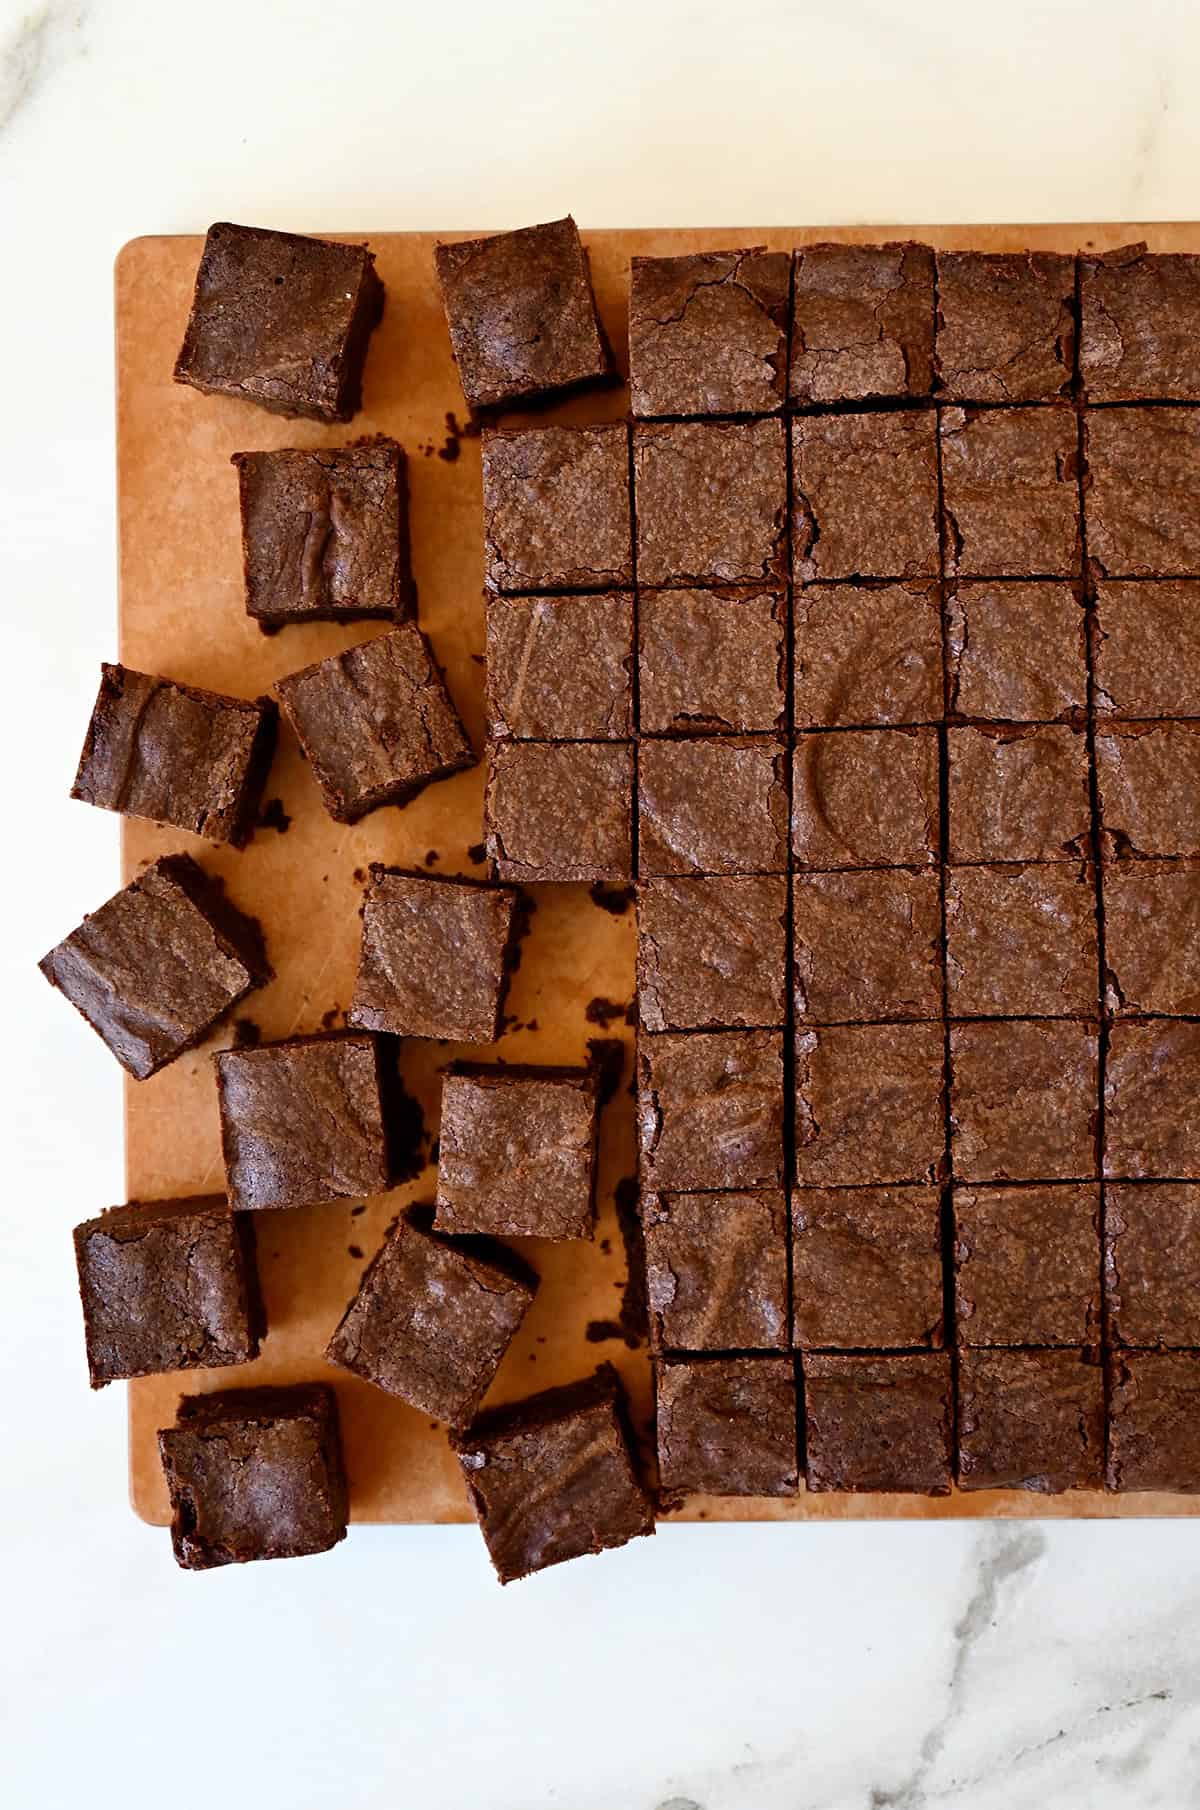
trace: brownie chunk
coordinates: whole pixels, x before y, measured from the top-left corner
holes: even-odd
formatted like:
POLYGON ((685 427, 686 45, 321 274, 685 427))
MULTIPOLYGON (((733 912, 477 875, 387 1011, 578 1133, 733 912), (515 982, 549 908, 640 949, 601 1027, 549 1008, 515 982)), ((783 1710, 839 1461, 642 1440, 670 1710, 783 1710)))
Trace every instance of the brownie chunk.
POLYGON ((893 1025, 853 1025, 797 1032, 795 1043, 795 1181, 804 1187, 937 1181, 943 1172, 945 1152, 943 1029, 939 1024, 901 1024, 893 1025))
POLYGON ((633 599, 629 592, 603 592, 592 595, 519 597, 487 596, 487 717, 490 736, 549 741, 628 739, 633 731, 632 705, 634 657, 633 599))
POLYGON ((939 836, 938 750, 936 732, 926 729, 809 733, 797 739, 793 758, 792 851, 796 867, 822 870, 876 866, 925 866, 937 861, 939 836))
POLYGON ((785 601, 781 593, 726 593, 692 590, 645 593, 639 607, 639 688, 640 726, 643 734, 753 733, 783 728, 785 709, 785 601))
POLYGON ((787 806, 785 756, 781 742, 771 737, 731 737, 641 742, 638 771, 639 863, 642 874, 784 872, 787 866, 787 806))
POLYGON ((347 1022, 359 1028, 408 1036, 488 1043, 497 1040, 518 925, 518 894, 511 889, 373 865, 362 905, 362 941, 356 984, 347 1022))
POLYGON ((1152 407, 1091 411, 1087 417, 1087 464, 1089 477, 1086 506, 1089 560, 1099 574, 1111 577, 1169 577, 1200 574, 1200 417, 1194 408, 1152 407))
POLYGON ((637 1474, 621 1388, 614 1368, 605 1364, 587 1381, 548 1391, 487 1413, 453 1442, 489 1554, 502 1584, 560 1562, 624 1545, 630 1539, 655 1532, 653 1505, 637 1474))
POLYGON ((593 1075, 582 1069, 506 1065, 492 1068, 466 1065, 447 1072, 443 1080, 436 1212, 438 1228, 447 1232, 590 1240, 594 1229, 598 1105, 593 1075))
POLYGON ((223 1151, 230 1199, 235 1208, 246 1210, 293 1208, 337 1199, 365 1197, 386 1191, 390 1178, 376 1039, 367 1034, 335 1033, 223 1051, 216 1060, 223 1151))
POLYGON ((74 1228, 73 1237, 92 1389, 97 1389, 114 1380, 194 1368, 235 1365, 256 1358, 264 1327, 248 1221, 231 1213, 224 1197, 212 1195, 119 1206, 74 1228))
POLYGON ((1131 719, 1196 715, 1200 690, 1200 582, 1183 581, 1109 582, 1100 587, 1096 601, 1097 633, 1095 637, 1096 710, 1131 719))
POLYGON ((1108 864, 1103 871, 1108 1005, 1113 1012, 1200 1016, 1200 867, 1190 864, 1139 861, 1108 864))
POLYGON ((349 421, 361 406, 362 376, 369 336, 383 314, 384 288, 374 270, 374 255, 362 245, 346 245, 284 232, 219 223, 209 228, 198 270, 190 316, 174 373, 175 380, 203 391, 247 400, 275 413, 330 422, 349 421))
POLYGON ((1087 868, 1036 864, 1027 866, 985 866, 952 868, 946 875, 947 972, 950 1014, 955 1017, 1048 1017, 1096 1014, 1099 1006, 1096 896, 1093 875, 1087 868))
POLYGON ((1034 578, 1078 575, 1081 561, 1078 436, 1075 412, 1065 406, 1033 409, 943 410, 940 417, 947 573, 967 576, 1034 578))
POLYGON ((1085 611, 1066 584, 1009 582, 960 582, 947 596, 948 709, 963 718, 1022 722, 1048 722, 1083 712, 1087 703, 1085 611))
POLYGON ((954 1025, 950 1034, 951 1074, 951 1127, 955 1176, 974 1181, 1089 1178, 1096 1173, 1096 1122, 1099 1102, 1098 1039, 1094 1026, 1073 1021, 1011 1020, 954 1025))
POLYGON ((167 823, 213 841, 244 845, 253 830, 276 743, 277 711, 267 698, 249 702, 104 662, 99 690, 70 796, 122 814, 167 823))
POLYGON ((1085 858, 1091 853, 1091 808, 1086 740, 1081 726, 1051 725, 1040 727, 953 727, 948 733, 949 860, 953 863, 990 862, 1048 862, 1085 858))
POLYGON ((628 881, 632 875, 632 847, 634 764, 631 745, 612 743, 554 744, 512 741, 489 745, 485 813, 486 847, 500 879, 526 881, 628 881))
POLYGON ((1113 1367, 1109 1416, 1108 1487, 1116 1491, 1149 1490, 1196 1493, 1200 1488, 1200 1356, 1196 1352, 1142 1353, 1119 1357, 1113 1367))
POLYGON ((937 370, 941 391, 958 402, 1023 403, 1051 400, 1071 393, 1075 348, 1075 260, 1071 255, 1052 253, 937 252, 938 309, 936 343, 937 370))
POLYGON ((485 574, 489 590, 502 593, 621 589, 633 584, 633 566, 628 429, 622 422, 588 427, 549 426, 519 431, 485 431, 482 444, 485 574))
POLYGON ((1100 1339, 1099 1189, 1097 1185, 1040 1185, 1025 1187, 957 1188, 954 1195, 956 1323, 959 1342, 969 1346, 1082 1346, 1100 1339))
POLYGON ((663 1360, 657 1367, 657 1437, 661 1488, 669 1494, 705 1493, 724 1496, 781 1496, 793 1494, 798 1486, 797 1407, 793 1364, 791 1358, 764 1356, 663 1360))
POLYGON ((1112 1026, 1105 1077, 1105 1174, 1110 1176, 1200 1178, 1200 1023, 1189 1020, 1160 1019, 1142 1023, 1119 1021, 1112 1026))
POLYGON ((895 869, 823 874, 797 874, 793 880, 793 980, 796 1020, 819 1024, 939 1018, 941 1011, 941 919, 938 880, 934 873, 895 869))
POLYGON ((495 408, 546 397, 603 380, 611 374, 612 362, 598 319, 587 260, 574 219, 568 218, 478 239, 436 245, 435 263, 454 356, 465 399, 471 409, 495 408))
POLYGON ((870 578, 912 579, 936 577, 939 565, 938 490, 935 414, 930 410, 806 417, 792 422, 793 489, 792 526, 794 580, 798 585, 821 579, 870 578))
POLYGON ((1200 401, 1200 374, 1196 362, 1196 347, 1200 334, 1200 257, 1184 254, 1151 254, 1144 244, 1132 244, 1101 256, 1086 256, 1081 259, 1081 313, 1080 372, 1090 403, 1155 400, 1200 401))
POLYGON ((269 629, 308 621, 406 617, 412 604, 405 455, 398 443, 382 437, 339 448, 290 449, 233 454, 238 473, 247 613, 269 629))
POLYGON ((649 1032, 729 1027, 766 1027, 782 1025, 785 1018, 787 880, 781 876, 650 878, 638 887, 638 1010, 641 1025, 649 1032))
POLYGON ((942 639, 941 609, 936 585, 915 583, 903 585, 817 585, 797 591, 794 604, 794 722, 796 727, 863 726, 938 722, 943 716, 942 639))
POLYGON ((1098 1363, 1077 1350, 963 1350, 959 1362, 959 1485, 963 1490, 1016 1488, 1054 1495, 1070 1489, 1100 1487, 1104 1465, 1104 1408, 1102 1372, 1098 1363))
POLYGON ((634 425, 633 460, 636 508, 638 581, 643 587, 746 586, 781 580, 784 575, 787 503, 784 427, 779 420, 761 420, 745 423, 700 422, 634 425))
POLYGON ((241 1389, 181 1398, 174 1427, 159 1431, 158 1443, 169 1492, 172 1514, 171 1535, 176 1562, 185 1570, 202 1570, 232 1563, 303 1556, 328 1550, 345 1538, 348 1507, 336 1398, 328 1386, 310 1384, 241 1389))
POLYGON ((786 387, 788 314, 791 259, 788 254, 755 249, 631 259, 629 319, 630 390, 633 415, 638 417, 770 414, 782 408, 786 387))
POLYGON ((920 1354, 806 1356, 803 1367, 806 1424, 807 1488, 812 1491, 911 1493, 938 1496, 949 1494, 952 1476, 952 1377, 948 1354, 935 1352, 920 1354))
POLYGON ((247 994, 273 977, 257 921, 238 911, 225 897, 220 883, 206 875, 188 856, 179 855, 160 858, 95 912, 38 963, 45 978, 68 998, 134 1079, 145 1079, 202 1040, 247 994))
POLYGON ((277 681, 274 688, 313 771, 327 810, 339 822, 353 822, 385 804, 404 805, 428 785, 473 764, 474 756, 427 641, 416 625, 408 622, 375 639, 346 650, 277 681))
POLYGON ((1133 1347, 1199 1348, 1200 1344, 1200 1186, 1188 1183, 1155 1182, 1140 1186, 1111 1184, 1106 1191, 1105 1238, 1106 1296, 1110 1339, 1118 1345, 1133 1347))
POLYGON ((788 1349, 788 1287, 785 1201, 781 1192, 726 1193, 650 1195, 642 1203, 642 1219, 646 1258, 646 1284, 653 1346, 684 1351, 762 1349, 788 1349))
POLYGON ((356 1374, 454 1429, 470 1423, 533 1299, 538 1278, 502 1246, 483 1239, 454 1242, 424 1229, 413 1217, 401 1216, 391 1227, 333 1335, 325 1354, 328 1360, 356 1374))
POLYGON ((794 303, 789 390, 793 403, 807 405, 926 396, 932 390, 934 335, 934 254, 929 247, 906 241, 873 246, 816 243, 795 252, 794 303))
POLYGON ((942 1346, 943 1340, 943 1291, 939 1194, 932 1188, 802 1189, 792 1194, 791 1210, 794 1342, 805 1348, 875 1349, 942 1346))
POLYGON ((1100 724, 1094 741, 1103 843, 1109 856, 1188 857, 1200 856, 1200 725, 1174 722, 1148 725, 1100 724))
POLYGON ((757 1030, 642 1036, 638 1049, 639 1078, 637 1099, 643 1183, 648 1190, 723 1191, 781 1187, 783 1178, 783 1126, 784 1092, 782 1036, 774 1032, 757 1030))

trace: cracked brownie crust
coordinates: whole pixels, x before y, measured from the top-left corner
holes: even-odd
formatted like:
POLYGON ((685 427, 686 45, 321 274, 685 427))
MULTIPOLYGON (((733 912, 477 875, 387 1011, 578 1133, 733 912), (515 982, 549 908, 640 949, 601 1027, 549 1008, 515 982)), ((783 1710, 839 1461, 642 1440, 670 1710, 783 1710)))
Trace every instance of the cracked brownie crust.
POLYGON ((638 1115, 644 1187, 658 1191, 693 1191, 777 1188, 782 1184, 784 1087, 782 1035, 767 1031, 725 1031, 643 1036, 639 1043, 638 1115))
POLYGON ((756 1193, 666 1194, 647 1197, 641 1206, 646 1258, 646 1286, 652 1342, 658 1350, 786 1350, 788 1339, 788 1287, 785 1202, 781 1192, 767 1191, 756 1193))
POLYGON ((622 422, 591 427, 550 426, 520 431, 485 431, 482 440, 485 575, 490 590, 502 593, 627 589, 633 582, 628 430, 622 422))
POLYGON ((941 251, 937 253, 938 313, 936 344, 940 392, 958 402, 1023 403, 1051 400, 1070 393, 1075 353, 1075 259, 1070 255, 1030 252, 1021 254, 941 251))
POLYGON ((718 874, 783 872, 787 865, 786 753, 776 738, 726 737, 641 742, 638 773, 640 872, 650 875, 696 872, 718 874))
POLYGON ((881 578, 904 579, 937 577, 939 558, 936 416, 934 411, 904 411, 807 417, 794 420, 791 427, 793 470, 792 501, 793 576, 797 586, 823 579, 881 578))
POLYGON ((683 735, 772 732, 782 729, 785 710, 785 597, 779 592, 727 592, 694 590, 645 592, 639 603, 639 703, 641 733, 683 735))
POLYGON ((786 341, 791 258, 786 254, 755 249, 660 258, 632 258, 629 330, 631 403, 634 416, 766 414, 780 410, 786 386, 786 341))
POLYGON ((809 405, 926 396, 933 386, 934 302, 934 257, 930 248, 909 241, 873 246, 817 244, 796 252, 790 392, 794 404, 809 405))
POLYGON ((1081 259, 1082 334, 1080 348, 1080 370, 1090 403, 1154 400, 1200 401, 1200 372, 1197 368, 1196 346, 1200 333, 1200 258, 1186 254, 1150 254, 1144 244, 1133 244, 1099 257, 1081 259))
POLYGON ((579 596, 486 597, 487 639, 486 675, 488 731, 492 737, 550 741, 593 741, 629 739, 633 731, 632 710, 634 648, 632 595, 628 592, 605 592, 579 596))
POLYGON ((941 410, 940 422, 944 506, 946 569, 949 575, 1028 578, 1078 575, 1081 558, 1078 433, 1076 413, 1065 406, 1031 409, 941 410))
POLYGON ((781 580, 784 575, 787 503, 784 431, 782 422, 772 419, 737 423, 714 421, 634 425, 633 460, 637 526, 637 567, 639 584, 647 587, 750 586, 781 580))

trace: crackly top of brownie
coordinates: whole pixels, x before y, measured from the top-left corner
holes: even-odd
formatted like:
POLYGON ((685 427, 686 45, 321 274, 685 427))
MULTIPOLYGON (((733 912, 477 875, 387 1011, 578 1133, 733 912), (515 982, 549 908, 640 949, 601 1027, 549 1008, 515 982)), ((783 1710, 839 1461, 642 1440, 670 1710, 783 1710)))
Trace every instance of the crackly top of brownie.
POLYGON ((782 405, 786 384, 786 339, 791 257, 787 253, 757 249, 689 254, 672 257, 634 257, 631 264, 629 336, 631 401, 634 416, 753 414, 776 412, 782 405))
POLYGON ((961 576, 1034 578, 1078 575, 1081 558, 1078 425, 1074 410, 1064 405, 1039 408, 945 409, 940 418, 947 572, 961 576))
POLYGON ((1075 343, 1075 259, 1069 254, 1041 252, 999 253, 938 251, 937 255, 938 311, 936 350, 939 382, 943 393, 959 401, 1024 403, 1050 400, 1069 393, 1072 381, 1075 343))
POLYGON ((632 434, 636 509, 638 580, 642 586, 755 585, 779 580, 783 575, 786 536, 787 490, 784 427, 777 419, 743 422, 691 421, 676 423, 636 423, 632 434))
POLYGON ((628 432, 623 422, 589 426, 551 426, 515 431, 485 431, 482 442, 485 573, 489 588, 502 593, 628 588, 633 579, 628 432))
POLYGON ((1070 587, 1062 582, 960 581, 946 596, 949 711, 964 718, 1019 722, 1048 722, 1085 711, 1087 699, 1085 612, 1070 587))
POLYGON ((1200 400, 1200 371, 1197 367, 1196 346, 1200 331, 1200 257, 1183 253, 1150 253, 1143 242, 1081 259, 1081 313, 1080 368, 1089 401, 1094 403, 1172 399, 1191 403, 1200 400))
POLYGON ((1095 739, 1097 778, 1104 845, 1111 854, 1159 857, 1186 857, 1200 855, 1200 725, 1176 722, 1136 723, 1100 722, 1095 739))
POLYGON ((1200 413, 1193 407, 1153 406, 1089 410, 1085 418, 1087 471, 1086 512, 1089 561, 1100 575, 1112 577, 1174 577, 1200 574, 1200 413))
POLYGON ((792 526, 794 580, 800 585, 819 580, 890 578, 894 580, 936 577, 939 563, 938 482, 935 412, 910 409, 795 418, 791 427, 793 461, 792 526))
POLYGON ((934 310, 934 255, 930 248, 910 241, 879 245, 815 244, 796 251, 794 307, 789 393, 796 404, 823 404, 871 399, 927 396, 933 387, 934 310))
POLYGON ((785 871, 787 861, 787 814, 785 758, 781 743, 774 737, 731 736, 642 742, 639 753, 639 844, 641 871, 647 874, 698 872, 744 873, 785 871))
POLYGON ((615 591, 581 595, 486 596, 488 734, 529 740, 564 741, 622 739, 631 736, 634 652, 633 599, 629 592, 615 591))
POLYGON ((780 593, 765 591, 730 592, 692 589, 644 592, 639 601, 639 689, 640 727, 643 734, 753 733, 779 730, 784 715, 785 601, 780 593))

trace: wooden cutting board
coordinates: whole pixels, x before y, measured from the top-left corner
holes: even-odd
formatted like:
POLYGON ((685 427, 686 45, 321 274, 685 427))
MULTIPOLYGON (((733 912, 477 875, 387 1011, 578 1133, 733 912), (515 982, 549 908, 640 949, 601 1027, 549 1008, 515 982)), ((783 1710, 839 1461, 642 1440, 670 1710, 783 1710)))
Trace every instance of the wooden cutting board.
MULTIPOLYGON (((267 638, 244 614, 234 451, 334 444, 377 431, 396 437, 409 453, 412 541, 421 626, 430 635, 471 738, 482 747, 484 630, 479 442, 456 431, 465 414, 434 280, 434 234, 372 234, 388 306, 367 358, 364 411, 344 430, 291 421, 172 383, 202 239, 140 238, 123 248, 116 265, 120 660, 189 683, 254 697, 280 676, 379 631, 380 624, 303 626, 267 638)), ((598 1233, 595 1245, 526 1242, 543 1284, 488 1400, 509 1399, 586 1374, 603 1357, 622 1370, 644 1435, 651 1405, 648 1354, 619 1333, 627 1267, 614 1190, 635 1168, 631 1031, 619 1011, 606 1025, 603 1001, 621 1009, 634 997, 634 915, 601 909, 583 887, 542 887, 507 1009, 515 1021, 497 1051, 511 1061, 580 1062, 597 1036, 624 1043, 624 1074, 603 1119, 598 1233)), ((433 1165, 412 1184, 370 1201, 255 1216, 270 1332, 259 1360, 243 1369, 149 1378, 130 1385, 130 1486, 136 1512, 157 1525, 169 1519, 155 1432, 172 1421, 180 1392, 256 1383, 332 1380, 340 1399, 355 1520, 374 1522, 450 1522, 470 1519, 466 1495, 443 1431, 413 1409, 324 1364, 320 1354, 388 1224, 404 1203, 433 1198, 433 1165)), ((233 901, 262 918, 277 979, 243 1008, 266 1039, 319 1030, 349 1003, 357 952, 362 875, 371 860, 480 875, 482 769, 431 787, 404 810, 382 809, 351 828, 329 819, 291 736, 285 731, 266 797, 281 800, 287 830, 262 829, 241 853, 143 822, 122 822, 123 879, 160 854, 183 847, 225 878, 233 901)), ((624 360, 629 257, 760 244, 776 250, 832 237, 858 243, 914 236, 942 248, 1077 250, 1145 240, 1156 250, 1200 251, 1200 225, 802 228, 608 231, 586 234, 601 315, 618 359, 624 360)), ((232 1041, 230 1029, 144 1083, 125 1083, 128 1196, 150 1198, 210 1191, 222 1183, 212 1052, 232 1041)), ((786 1500, 692 1498, 677 1517, 720 1520, 1176 1515, 1197 1513, 1200 1498, 1164 1495, 955 1493, 948 1497, 805 1494, 786 1500)), ((404 1082, 425 1110, 428 1150, 436 1131, 440 1069, 465 1048, 410 1041, 403 1048, 404 1082)), ((563 405, 556 418, 583 421, 622 416, 627 397, 617 389, 563 405)))

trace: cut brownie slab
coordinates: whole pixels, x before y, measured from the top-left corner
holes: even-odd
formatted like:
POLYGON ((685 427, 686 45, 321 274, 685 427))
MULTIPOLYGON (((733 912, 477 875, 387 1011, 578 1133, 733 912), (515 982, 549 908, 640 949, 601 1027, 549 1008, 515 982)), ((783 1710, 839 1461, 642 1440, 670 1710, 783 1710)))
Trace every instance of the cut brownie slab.
POLYGON ((1075 346, 1075 260, 1070 254, 1044 253, 937 252, 938 311, 936 341, 937 374, 942 394, 961 402, 1024 403, 1054 400, 1070 393, 1072 383, 1075 346))
POLYGON ((799 1030, 795 1042, 795 1181, 803 1187, 930 1182, 941 1177, 945 1152, 942 1027, 938 1024, 884 1024, 799 1030))
POLYGON ((1097 711, 1127 718, 1189 717, 1200 714, 1200 582, 1184 580, 1109 581, 1100 586, 1096 600, 1095 670, 1097 711))
POLYGON ((788 254, 754 249, 664 257, 634 257, 631 262, 629 325, 631 410, 637 417, 776 413, 782 406, 786 388, 788 310, 791 260, 788 254))
POLYGON ((629 881, 633 870, 634 758, 629 743, 489 743, 485 812, 486 847, 499 878, 512 881, 629 881))
POLYGON ((929 247, 911 242, 893 242, 875 246, 832 243, 810 245, 795 253, 794 302, 789 391, 794 404, 805 406, 882 399, 901 399, 927 395, 933 387, 934 312, 934 254, 929 247))
POLYGON ((1021 866, 964 866, 947 870, 945 898, 949 1008, 952 1017, 1016 1017, 1095 1016, 1098 1009, 1097 915, 1094 876, 1086 866, 1036 864, 1021 866))
POLYGON ((1103 1480, 1105 1428, 1103 1376, 1098 1360, 1077 1350, 963 1350, 959 1362, 959 1484, 962 1489, 1019 1489, 1045 1493, 1100 1487, 1103 1480))
POLYGON ((647 1196, 641 1203, 652 1345, 682 1351, 788 1349, 788 1285, 785 1197, 778 1191, 755 1192, 675 1193, 647 1196))
POLYGON ((1099 1185, 1038 1184, 1024 1187, 959 1187, 954 1191, 956 1324, 960 1342, 970 1346, 1084 1346, 1096 1342, 1100 1336, 1099 1185))
POLYGON ((1113 1365, 1109 1421, 1108 1488, 1119 1491, 1152 1490, 1191 1493, 1200 1492, 1200 1353, 1179 1351, 1164 1353, 1146 1352, 1120 1355, 1113 1365))
POLYGON ((941 912, 937 874, 898 868, 793 875, 793 980, 796 1020, 816 1024, 935 1019, 941 1014, 941 912))
POLYGON ((782 1184, 784 1089, 782 1035, 759 1030, 647 1035, 639 1040, 638 1108, 643 1183, 652 1190, 708 1191, 777 1188, 782 1184))
POLYGON ((787 807, 785 755, 782 743, 774 737, 731 736, 641 741, 638 766, 639 869, 646 876, 691 873, 728 874, 783 873, 787 866, 787 807))
POLYGON ((949 785, 948 789, 949 855, 951 863, 1009 863, 1058 861, 1085 858, 1091 849, 1091 811, 1087 745, 1083 728, 1056 724, 1038 727, 952 727, 948 732, 949 785))
POLYGON ((797 738, 793 759, 792 852, 796 867, 822 870, 933 865, 937 860, 939 840, 938 747, 936 732, 928 728, 809 733, 797 738))
POLYGON ((744 423, 700 422, 634 425, 633 445, 638 581, 643 587, 750 586, 783 579, 786 547, 787 483, 784 431, 781 421, 768 419, 744 423))
POLYGON ((953 1386, 949 1354, 935 1353, 862 1355, 807 1355, 803 1362, 807 1472, 807 1487, 813 1491, 896 1492, 943 1496, 949 1493, 952 1477, 952 1418, 953 1386))
POLYGON ((1097 1173, 1096 1128, 1099 1103, 1098 1036, 1094 1025, 1068 1020, 1002 1020, 955 1024, 950 1031, 951 1085, 951 1127, 955 1176, 970 1181, 1087 1179, 1097 1173))
POLYGON ((796 1390, 792 1358, 770 1356, 662 1359, 657 1368, 657 1432, 660 1484, 666 1493, 707 1493, 725 1496, 781 1496, 793 1494, 798 1486, 796 1390))
POLYGON ((1086 418, 1086 450, 1088 474, 1086 509, 1089 560, 1101 576, 1134 578, 1200 575, 1200 413, 1194 408, 1158 407, 1090 410, 1086 418))
POLYGON ((656 877, 642 881, 638 889, 638 1006, 640 1023, 648 1031, 781 1026, 785 1018, 787 883, 785 876, 656 877))
POLYGON ((1096 729, 1095 752, 1103 843, 1108 855, 1152 857, 1194 857, 1200 854, 1200 724, 1165 722, 1148 724, 1102 723, 1096 729))
POLYGON ((568 1239, 591 1239, 594 1228, 598 1105, 594 1078, 589 1071, 512 1065, 496 1066, 464 1065, 445 1074, 442 1091, 436 1215, 440 1231, 568 1239))
POLYGON ((939 1193, 933 1188, 844 1188, 794 1190, 791 1203, 793 1341, 800 1347, 873 1350, 940 1346, 943 1341, 943 1292, 939 1193))
POLYGON ((900 411, 806 417, 792 422, 792 523, 793 575, 797 586, 822 579, 913 579, 937 577, 939 564, 938 488, 935 413, 931 411, 900 411))
POLYGON ((1150 861, 1122 861, 1104 865, 1103 878, 1108 1005, 1116 1013, 1200 1017, 1200 864, 1150 861))
POLYGON ((1112 1184, 1106 1189, 1105 1248, 1109 1334, 1114 1344, 1130 1347, 1200 1348, 1200 1186, 1192 1183, 1149 1182, 1143 1186, 1112 1184))
POLYGON ((1017 722, 1049 722, 1083 712, 1087 703, 1085 611, 1070 587, 1057 582, 961 581, 947 596, 948 709, 962 718, 1017 722))
POLYGON ((582 427, 552 426, 519 431, 487 431, 482 442, 485 573, 490 591, 504 593, 628 589, 633 579, 628 428, 622 423, 582 427))
POLYGON ((785 711, 785 598, 778 592, 728 592, 689 590, 645 592, 639 606, 639 704, 641 733, 685 735, 770 732, 782 728, 785 711))
POLYGON ((947 572, 961 576, 1034 578, 1078 576, 1081 558, 1078 433, 1075 411, 1065 407, 978 410, 945 409, 940 419, 947 572))
POLYGON ((934 584, 844 585, 813 585, 797 590, 793 607, 795 638, 793 696, 796 728, 851 727, 938 722, 943 716, 942 627, 938 589, 934 584))
POLYGON ((603 592, 592 595, 513 597, 486 596, 488 735, 539 741, 597 741, 631 737, 634 659, 633 600, 629 592, 603 592))
POLYGON ((1159 1019, 1146 1022, 1118 1021, 1112 1025, 1105 1077, 1105 1175, 1118 1177, 1200 1178, 1200 1023, 1193 1020, 1159 1019))
POLYGON ((1081 310, 1080 371, 1090 403, 1156 400, 1200 401, 1200 373, 1197 369, 1195 351, 1200 332, 1200 258, 1186 254, 1153 254, 1141 243, 1081 259, 1081 310))

